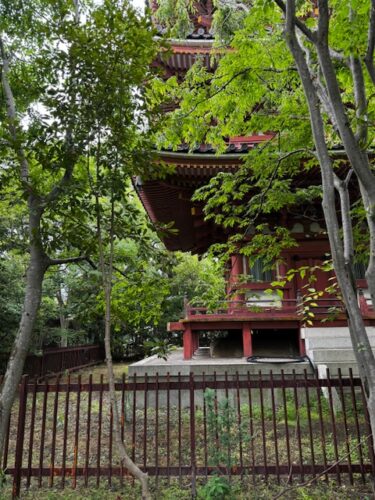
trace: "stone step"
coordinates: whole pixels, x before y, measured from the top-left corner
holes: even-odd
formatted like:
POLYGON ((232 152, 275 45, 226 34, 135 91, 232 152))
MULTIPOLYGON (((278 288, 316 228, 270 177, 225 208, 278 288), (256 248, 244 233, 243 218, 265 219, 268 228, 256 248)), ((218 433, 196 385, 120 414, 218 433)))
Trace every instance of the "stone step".
MULTIPOLYGON (((334 327, 330 328, 309 328, 305 329, 305 339, 322 338, 326 339, 330 338, 337 339, 346 338, 350 338, 349 329, 346 327, 334 327)), ((366 328, 369 338, 375 338, 375 327, 368 327, 366 328)))
MULTIPOLYGON (((306 350, 323 349, 334 349, 338 346, 341 348, 345 348, 352 349, 352 343, 350 337, 340 337, 339 339, 334 337, 316 337, 310 338, 311 337, 305 339, 306 345, 306 350)), ((375 336, 370 336, 369 338, 371 347, 375 348, 375 336)))
MULTIPOLYGON (((343 378, 349 378, 349 369, 352 368, 353 376, 358 378, 359 374, 357 366, 355 362, 332 362, 328 363, 317 363, 316 366, 318 370, 320 367, 320 373, 325 371, 321 369, 325 367, 329 368, 331 378, 337 376, 339 368, 341 369, 341 373, 343 378)), ((320 378, 324 378, 324 377, 320 375, 320 378)))
POLYGON ((356 363, 356 360, 353 349, 315 349, 308 353, 309 357, 316 363, 327 363, 331 362, 336 363, 347 362, 356 363))
POLYGON ((202 358, 207 359, 211 358, 211 356, 210 347, 200 347, 194 352, 193 359, 200 359, 202 358))

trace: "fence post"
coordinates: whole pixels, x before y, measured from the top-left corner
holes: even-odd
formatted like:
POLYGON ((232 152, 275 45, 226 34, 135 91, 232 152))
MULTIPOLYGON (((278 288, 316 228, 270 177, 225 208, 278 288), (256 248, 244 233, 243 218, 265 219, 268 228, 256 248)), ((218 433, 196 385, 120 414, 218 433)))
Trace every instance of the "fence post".
POLYGON ((195 396, 194 377, 194 373, 190 372, 189 380, 190 398, 190 436, 191 458, 191 465, 192 487, 192 497, 195 498, 196 496, 196 464, 195 431, 195 396))
POLYGON ((13 481, 12 498, 18 498, 20 494, 20 490, 22 470, 23 447, 24 443, 25 418, 26 416, 27 395, 28 385, 28 376, 24 375, 21 380, 19 396, 19 406, 17 428, 16 448, 15 453, 15 461, 13 481))
POLYGON ((362 402, 364 411, 366 428, 368 448, 368 452, 372 470, 372 475, 375 475, 375 465, 374 442, 374 436, 372 435, 372 431, 370 422, 370 418, 367 403, 364 387, 362 381, 360 381, 361 394, 362 398, 362 402))

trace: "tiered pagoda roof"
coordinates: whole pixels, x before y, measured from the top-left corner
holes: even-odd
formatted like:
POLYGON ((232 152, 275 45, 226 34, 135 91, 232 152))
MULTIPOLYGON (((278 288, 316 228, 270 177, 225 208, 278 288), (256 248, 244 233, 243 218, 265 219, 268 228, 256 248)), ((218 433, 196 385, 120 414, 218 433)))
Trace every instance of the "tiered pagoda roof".
POLYGON ((272 134, 243 137, 234 137, 228 141, 228 145, 225 152, 218 155, 212 146, 203 144, 191 150, 187 145, 182 145, 175 150, 169 149, 158 151, 158 157, 160 162, 174 167, 172 172, 163 179, 149 180, 143 182, 141 178, 137 178, 134 183, 140 198, 152 222, 156 224, 172 224, 176 231, 168 233, 163 239, 168 250, 191 251, 195 253, 203 253, 214 242, 225 241, 226 236, 222 228, 218 228, 212 221, 205 221, 201 205, 190 201, 195 190, 208 182, 210 178, 221 172, 235 172, 241 163, 244 154, 255 147, 261 142, 272 139, 272 134))

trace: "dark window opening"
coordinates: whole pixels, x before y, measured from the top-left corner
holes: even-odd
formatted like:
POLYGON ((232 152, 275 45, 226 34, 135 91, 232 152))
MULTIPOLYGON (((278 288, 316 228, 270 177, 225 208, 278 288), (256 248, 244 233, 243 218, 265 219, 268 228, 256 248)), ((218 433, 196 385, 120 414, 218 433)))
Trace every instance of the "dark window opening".
POLYGON ((268 282, 273 280, 274 273, 272 269, 270 269, 270 265, 268 262, 267 264, 260 258, 255 260, 251 266, 249 260, 245 255, 243 259, 243 264, 244 274, 250 277, 251 281, 256 282, 268 282))
POLYGON ((356 279, 365 279, 366 266, 364 263, 360 262, 356 262, 353 267, 354 269, 354 274, 356 279))
POLYGON ((261 329, 253 330, 252 337, 253 355, 256 356, 279 357, 284 357, 299 356, 299 329, 269 329, 265 330, 261 329))

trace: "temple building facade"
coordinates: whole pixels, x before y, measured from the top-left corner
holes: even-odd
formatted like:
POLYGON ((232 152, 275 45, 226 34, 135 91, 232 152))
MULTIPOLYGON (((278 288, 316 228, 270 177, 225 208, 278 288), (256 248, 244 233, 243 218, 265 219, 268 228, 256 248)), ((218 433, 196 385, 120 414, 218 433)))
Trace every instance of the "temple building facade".
MULTIPOLYGON (((261 259, 251 261, 239 252, 231 256, 227 272, 227 300, 215 311, 187 304, 180 320, 169 324, 170 332, 180 332, 183 338, 182 364, 193 359, 235 358, 257 362, 262 358, 272 363, 278 360, 298 359, 308 355, 314 364, 331 367, 334 372, 338 367, 355 366, 355 358, 351 347, 345 312, 339 298, 325 293, 316 298, 312 317, 307 326, 303 311, 303 295, 308 285, 308 278, 297 272, 281 289, 282 293, 270 292, 272 281, 283 281, 289 269, 316 267, 314 288, 323 292, 331 282, 332 274, 319 269, 329 253, 329 244, 325 230, 321 206, 304 207, 303 214, 293 210, 280 213, 277 221, 269 220, 271 228, 273 221, 289 229, 297 245, 282 252, 277 264, 271 269, 264 266, 261 259), (223 332, 223 338, 210 347, 206 340, 210 332, 223 332)), ((176 150, 162 150, 158 152, 159 161, 173 167, 172 172, 162 179, 152 180, 135 179, 135 188, 151 220, 156 223, 172 224, 176 231, 164 237, 165 247, 172 251, 187 251, 201 255, 214 243, 226 242, 229 233, 212 221, 205 220, 202 202, 192 201, 193 193, 220 172, 236 172, 247 152, 273 137, 270 133, 258 133, 250 136, 228 138, 225 152, 218 155, 210 145, 202 144, 193 149, 183 144, 176 150)), ((167 59, 161 56, 157 63, 168 77, 175 74, 180 80, 199 57, 210 69, 213 38, 211 31, 212 7, 211 2, 200 2, 194 21, 194 28, 185 40, 170 40, 171 52, 167 59)), ((375 314, 371 307, 363 265, 357 264, 356 271, 359 304, 371 339, 373 335, 375 344, 375 314)), ((296 181, 305 186, 320 182, 319 175, 312 171, 296 181)))

